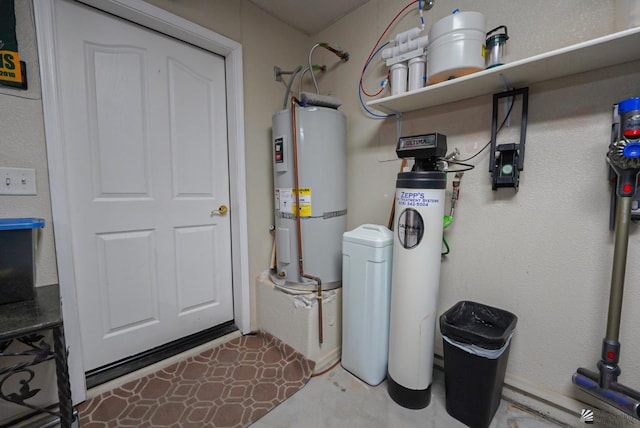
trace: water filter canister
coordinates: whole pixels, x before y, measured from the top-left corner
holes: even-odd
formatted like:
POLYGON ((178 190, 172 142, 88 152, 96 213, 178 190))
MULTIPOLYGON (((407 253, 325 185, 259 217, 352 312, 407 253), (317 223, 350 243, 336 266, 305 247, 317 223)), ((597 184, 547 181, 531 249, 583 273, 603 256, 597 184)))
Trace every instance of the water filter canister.
POLYGON ((391 95, 396 95, 404 93, 407 91, 407 80, 408 68, 407 64, 403 63, 398 63, 390 66, 390 77, 391 95))
POLYGON ((426 64, 426 59, 423 55, 409 60, 408 65, 409 73, 408 82, 408 86, 409 92, 424 87, 425 82, 426 78, 425 74, 426 64))

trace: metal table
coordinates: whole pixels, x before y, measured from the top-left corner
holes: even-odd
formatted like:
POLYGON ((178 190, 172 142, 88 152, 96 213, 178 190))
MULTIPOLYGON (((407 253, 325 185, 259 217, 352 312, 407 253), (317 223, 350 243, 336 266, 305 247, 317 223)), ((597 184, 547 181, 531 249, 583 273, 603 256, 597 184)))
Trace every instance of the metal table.
POLYGON ((34 300, 0 305, 0 399, 31 409, 39 413, 46 413, 59 417, 61 428, 70 428, 73 420, 73 411, 67 361, 67 350, 65 344, 59 285, 50 285, 36 288, 36 296, 34 300), (31 367, 51 359, 55 359, 58 394, 58 411, 33 405, 27 402, 40 391, 29 386, 35 375, 31 367), (19 391, 7 391, 6 380, 18 375, 22 376, 19 391), (25 360, 11 366, 2 366, 2 357, 17 357, 25 357, 25 360), (9 345, 15 340, 26 346, 26 350, 18 352, 7 352, 9 345), (43 333, 51 329, 53 338, 53 350, 43 333))

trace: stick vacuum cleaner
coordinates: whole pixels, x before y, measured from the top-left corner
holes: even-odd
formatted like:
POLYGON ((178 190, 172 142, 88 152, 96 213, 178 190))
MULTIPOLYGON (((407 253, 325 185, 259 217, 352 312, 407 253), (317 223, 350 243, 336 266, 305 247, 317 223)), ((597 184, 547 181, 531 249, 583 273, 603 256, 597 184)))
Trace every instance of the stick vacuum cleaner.
POLYGON ((606 334, 603 340, 601 358, 597 365, 598 373, 580 367, 573 376, 573 383, 588 393, 635 418, 640 419, 640 393, 617 382, 621 371, 618 365, 620 350, 619 334, 627 253, 632 202, 637 188, 637 182, 640 171, 640 98, 631 98, 618 103, 618 113, 620 120, 620 130, 614 129, 607 156, 607 160, 617 176, 616 185, 616 201, 614 253, 606 334))
POLYGON ((446 154, 446 137, 439 133, 400 138, 396 150, 399 158, 416 158, 411 172, 398 173, 396 189, 390 319, 388 372, 387 381, 389 395, 397 403, 406 408, 417 409, 426 407, 430 403, 434 350, 433 352, 441 259, 446 178, 443 161, 446 154))

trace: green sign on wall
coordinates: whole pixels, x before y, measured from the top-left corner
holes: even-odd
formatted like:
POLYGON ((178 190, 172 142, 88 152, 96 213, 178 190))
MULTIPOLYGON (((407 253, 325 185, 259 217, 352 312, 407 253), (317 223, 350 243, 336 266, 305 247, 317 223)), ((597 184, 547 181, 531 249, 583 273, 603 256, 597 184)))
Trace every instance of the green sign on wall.
POLYGON ((0 84, 17 88, 26 89, 25 63, 20 61, 16 31, 16 26, 15 7, 14 0, 0 0, 0 84))

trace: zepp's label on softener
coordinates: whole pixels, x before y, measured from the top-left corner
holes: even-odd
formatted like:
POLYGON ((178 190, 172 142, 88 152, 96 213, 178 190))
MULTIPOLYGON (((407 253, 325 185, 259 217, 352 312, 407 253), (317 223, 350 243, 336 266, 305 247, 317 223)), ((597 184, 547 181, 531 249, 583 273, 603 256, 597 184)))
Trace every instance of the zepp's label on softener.
POLYGON ((433 205, 437 205, 440 203, 440 199, 436 196, 422 191, 399 191, 397 195, 397 202, 399 206, 404 207, 428 207, 433 205))

